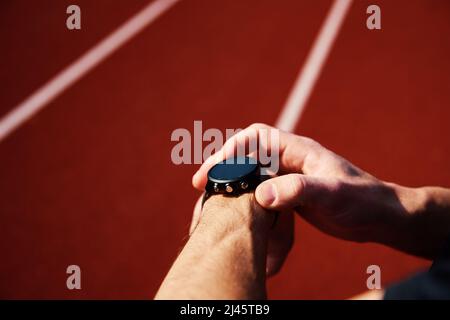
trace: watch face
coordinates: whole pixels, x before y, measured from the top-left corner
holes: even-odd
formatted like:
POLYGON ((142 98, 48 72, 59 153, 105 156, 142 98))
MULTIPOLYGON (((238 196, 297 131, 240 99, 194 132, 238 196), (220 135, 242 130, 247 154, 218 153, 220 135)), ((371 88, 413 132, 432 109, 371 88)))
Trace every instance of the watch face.
POLYGON ((237 181, 245 177, 255 175, 258 171, 259 167, 256 160, 254 158, 244 157, 235 157, 232 159, 228 159, 219 163, 212 167, 208 173, 208 179, 214 182, 221 183, 237 181))

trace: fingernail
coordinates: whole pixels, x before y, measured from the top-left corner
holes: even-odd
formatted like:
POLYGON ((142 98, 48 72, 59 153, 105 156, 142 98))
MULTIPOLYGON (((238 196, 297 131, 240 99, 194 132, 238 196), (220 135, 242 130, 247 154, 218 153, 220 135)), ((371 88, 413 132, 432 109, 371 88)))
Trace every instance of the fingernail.
POLYGON ((276 197, 276 190, 275 186, 271 183, 267 184, 263 184, 259 189, 260 200, 262 201, 264 205, 270 205, 275 201, 276 197))

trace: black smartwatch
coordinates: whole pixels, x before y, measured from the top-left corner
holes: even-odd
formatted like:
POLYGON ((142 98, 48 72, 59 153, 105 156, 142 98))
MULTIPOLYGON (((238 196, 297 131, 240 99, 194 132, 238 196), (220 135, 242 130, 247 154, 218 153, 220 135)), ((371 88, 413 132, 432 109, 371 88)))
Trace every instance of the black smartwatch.
POLYGON ((207 175, 207 182, 202 202, 202 206, 207 199, 212 195, 216 194, 220 194, 237 197, 241 194, 254 191, 259 184, 263 181, 260 165, 255 158, 248 157, 233 157, 218 163, 210 169, 207 175))

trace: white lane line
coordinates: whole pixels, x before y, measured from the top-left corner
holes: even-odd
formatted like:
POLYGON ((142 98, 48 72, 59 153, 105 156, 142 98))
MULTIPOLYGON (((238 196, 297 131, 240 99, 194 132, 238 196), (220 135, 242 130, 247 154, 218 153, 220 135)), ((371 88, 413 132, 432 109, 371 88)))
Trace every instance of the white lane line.
POLYGON ((335 0, 324 22, 302 69, 297 78, 286 102, 280 114, 275 126, 280 129, 287 131, 293 131, 301 116, 310 95, 325 63, 328 55, 337 36, 353 0, 335 0))
POLYGON ((165 12, 180 0, 157 0, 152 2, 143 9, 120 26, 108 36, 51 79, 20 104, 15 107, 0 120, 0 142, 10 134, 34 115, 59 95, 66 89, 72 85, 141 31, 165 12))

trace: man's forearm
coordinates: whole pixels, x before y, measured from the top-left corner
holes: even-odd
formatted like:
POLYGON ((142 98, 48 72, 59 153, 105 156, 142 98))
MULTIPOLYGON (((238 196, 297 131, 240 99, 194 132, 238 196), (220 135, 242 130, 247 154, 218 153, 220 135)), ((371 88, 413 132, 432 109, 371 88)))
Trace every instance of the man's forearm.
POLYGON ((225 198, 221 196, 214 196, 206 202, 200 222, 186 245, 173 265, 156 296, 157 299, 265 299, 265 265, 268 230, 273 217, 265 212, 260 207, 255 209, 251 194, 247 194, 237 198, 225 198))
POLYGON ((450 190, 445 188, 433 187, 407 188, 391 184, 396 191, 401 207, 396 210, 396 214, 388 219, 386 231, 379 241, 388 245, 406 252, 432 259, 436 257, 447 239, 450 235, 450 190))

